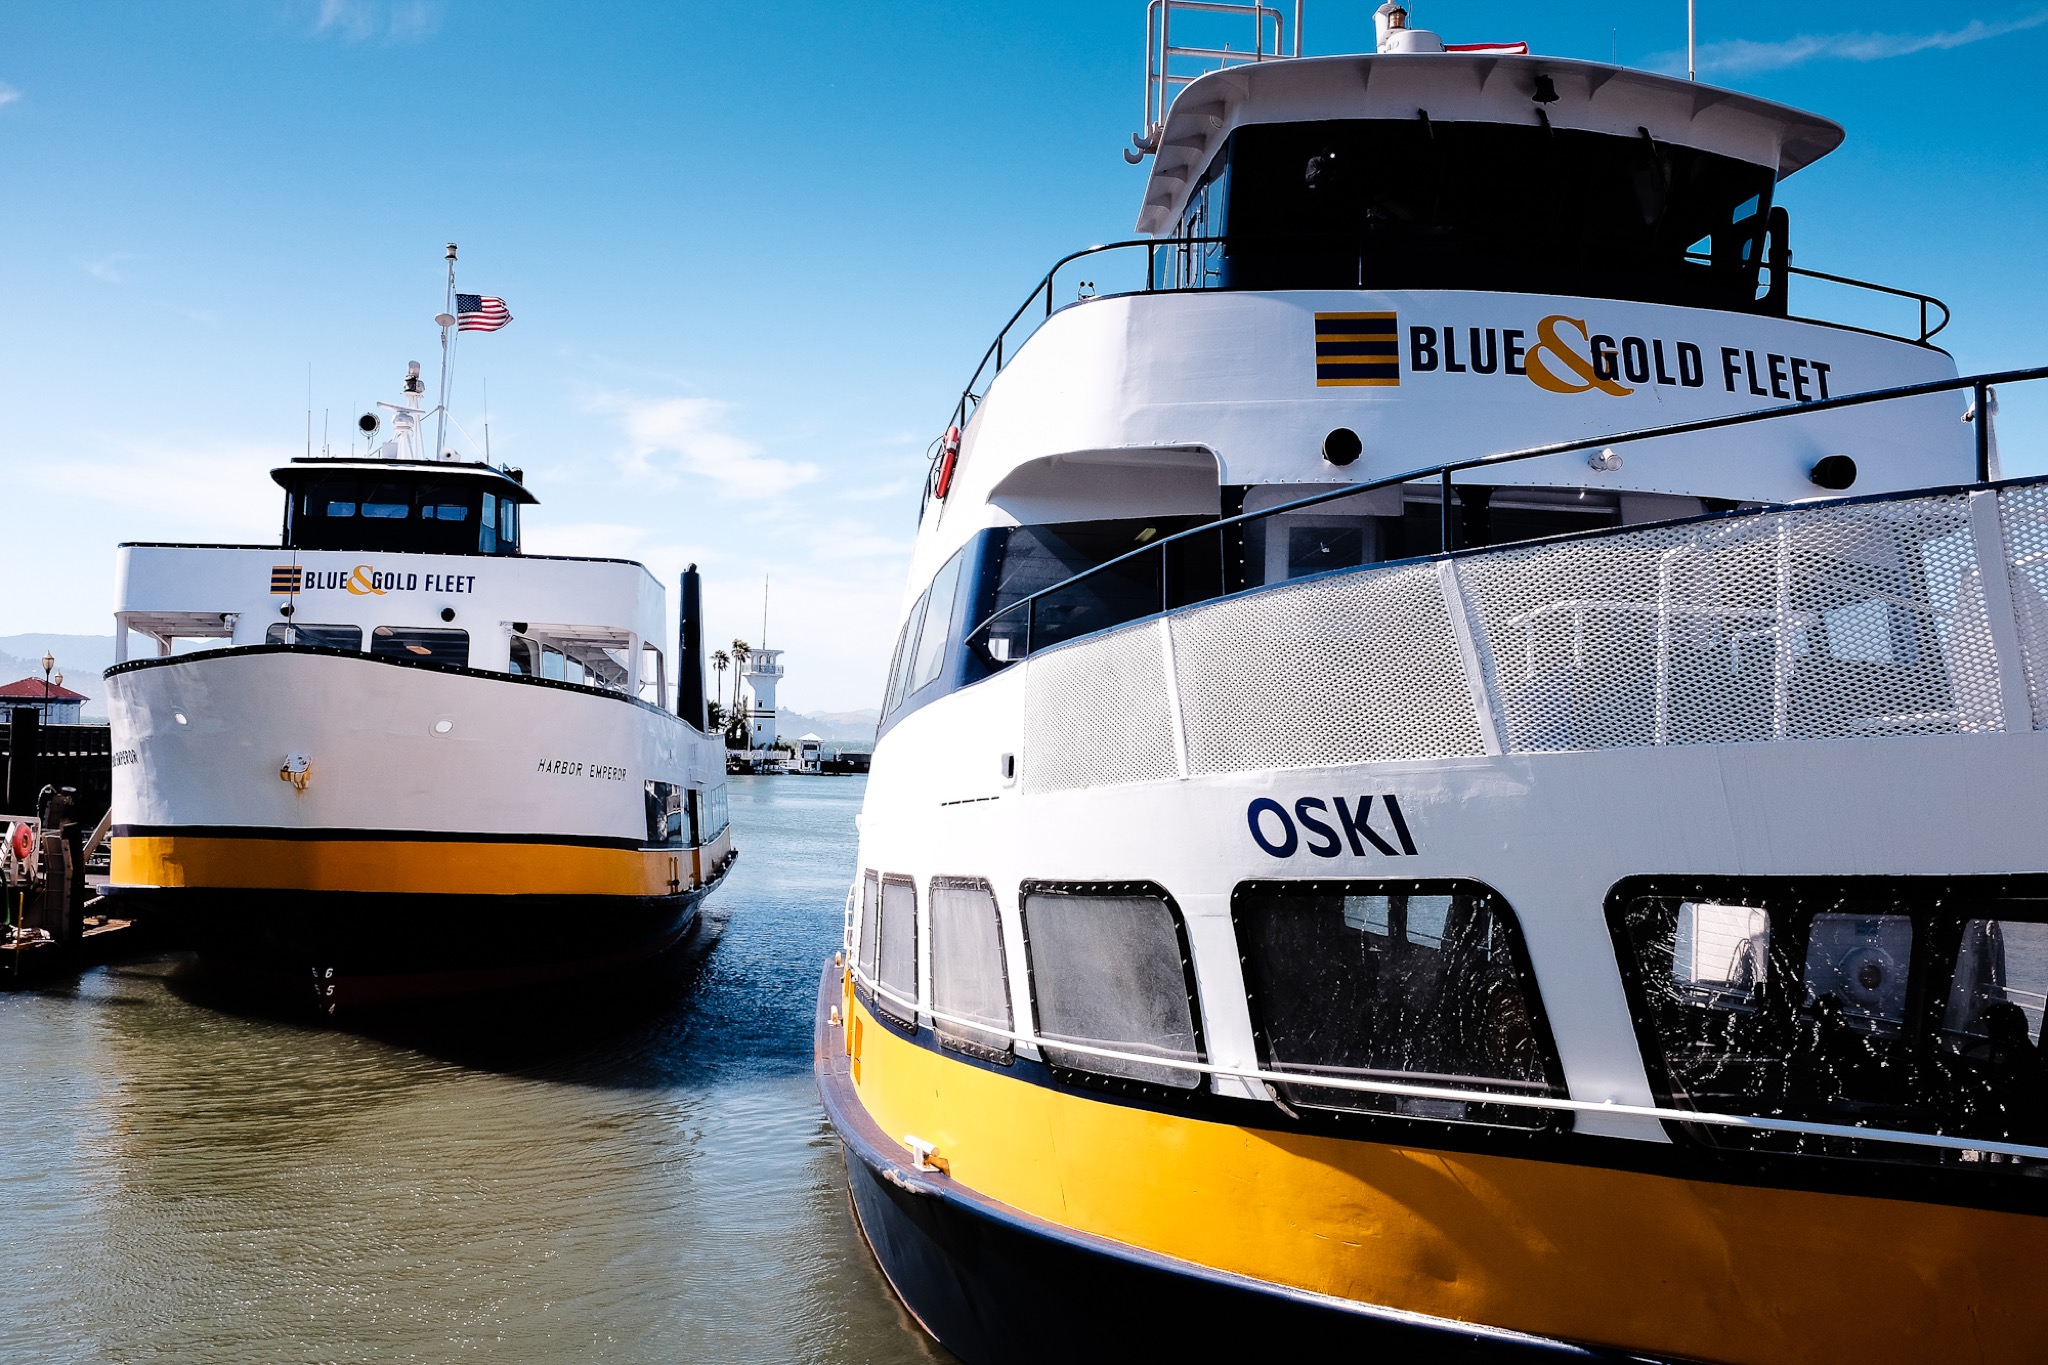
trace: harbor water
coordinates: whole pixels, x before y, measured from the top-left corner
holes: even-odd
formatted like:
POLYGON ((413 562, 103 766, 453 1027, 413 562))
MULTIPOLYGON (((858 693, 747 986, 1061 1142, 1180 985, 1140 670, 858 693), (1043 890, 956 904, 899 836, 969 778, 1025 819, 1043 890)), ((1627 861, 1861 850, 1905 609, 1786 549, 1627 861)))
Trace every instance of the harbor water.
POLYGON ((707 906, 714 939, 666 985, 634 995, 405 1020, 366 1031, 247 1012, 211 995, 186 958, 172 953, 95 970, 59 989, 0 997, 0 1360, 57 1362, 512 1361, 924 1361, 943 1359, 892 1299, 848 1215, 840 1154, 820 1114, 810 1068, 812 1011, 822 959, 838 941, 864 779, 736 778, 730 796, 741 861, 707 906))

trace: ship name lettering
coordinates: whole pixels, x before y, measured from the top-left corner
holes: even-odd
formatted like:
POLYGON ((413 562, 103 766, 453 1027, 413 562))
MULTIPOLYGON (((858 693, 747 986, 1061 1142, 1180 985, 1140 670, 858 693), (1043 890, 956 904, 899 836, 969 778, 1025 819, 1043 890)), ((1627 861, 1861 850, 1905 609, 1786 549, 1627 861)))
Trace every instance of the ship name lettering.
POLYGON ((426 574, 425 579, 425 590, 431 592, 441 592, 451 594, 463 594, 474 593, 473 585, 476 579, 476 575, 442 574, 426 574))
MULTIPOLYGON (((1522 377, 1548 392, 1562 394, 1599 393, 1623 398, 1646 386, 1700 389, 1709 383, 1704 347, 1692 340, 1595 332, 1587 320, 1559 315, 1542 317, 1532 332, 1523 328, 1411 325, 1407 329, 1406 359, 1408 372, 1522 377)), ((1830 399, 1832 363, 1812 358, 1721 345, 1717 348, 1724 387, 1728 393, 1801 402, 1830 399)))
POLYGON ((131 748, 117 751, 112 755, 111 766, 116 768, 135 764, 139 762, 139 756, 137 751, 131 748))
POLYGON ((1354 857, 1364 857, 1369 848, 1382 856, 1414 856, 1418 851, 1396 795, 1389 793, 1347 798, 1302 797, 1295 800, 1291 809, 1274 798, 1254 798, 1247 807, 1247 822, 1252 839, 1268 856, 1285 859, 1302 849, 1319 858, 1335 858, 1348 851, 1354 857), (1373 822, 1375 802, 1383 816, 1377 829, 1373 822))
POLYGON ((1756 351, 1724 346, 1720 350, 1725 389, 1730 393, 1738 393, 1737 380, 1742 380, 1747 393, 1753 396, 1795 400, 1801 402, 1829 399, 1830 394, 1828 378, 1833 366, 1823 361, 1766 352, 1761 366, 1756 351))
POLYGON ((580 762, 562 759, 544 759, 539 761, 537 771, 553 775, 574 776, 581 776, 585 766, 580 762))

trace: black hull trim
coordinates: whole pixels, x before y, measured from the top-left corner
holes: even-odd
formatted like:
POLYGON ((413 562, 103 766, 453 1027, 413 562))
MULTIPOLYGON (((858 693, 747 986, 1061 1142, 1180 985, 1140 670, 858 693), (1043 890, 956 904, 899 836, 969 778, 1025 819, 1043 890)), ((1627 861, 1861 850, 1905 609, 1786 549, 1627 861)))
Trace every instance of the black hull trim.
POLYGON ((322 1013, 503 991, 600 975, 658 958, 687 939, 698 926, 701 900, 721 882, 733 859, 728 858, 708 884, 676 895, 650 896, 401 894, 168 888, 108 888, 108 901, 117 914, 139 918, 197 952, 206 972, 239 989, 286 1002, 309 1002, 322 1013))
POLYGON ((828 1010, 839 1000, 839 969, 827 966, 818 1006, 815 1066, 826 1115, 842 1141, 855 1216, 884 1274, 910 1313, 941 1343, 973 1365, 1002 1365, 1006 1362, 1317 1358, 1430 1362, 1639 1361, 1643 1358, 1327 1298, 1221 1272, 1068 1229, 972 1193, 940 1172, 913 1169, 907 1149, 882 1132, 861 1106, 847 1071, 839 1025, 828 1022, 828 1010))

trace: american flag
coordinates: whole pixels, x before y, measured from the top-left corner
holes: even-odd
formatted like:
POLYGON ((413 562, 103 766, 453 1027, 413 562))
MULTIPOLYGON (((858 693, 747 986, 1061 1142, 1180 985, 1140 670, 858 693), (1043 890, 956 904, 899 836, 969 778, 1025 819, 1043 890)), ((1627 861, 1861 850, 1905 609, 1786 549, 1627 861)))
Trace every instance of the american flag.
POLYGON ((455 297, 458 330, 493 331, 503 327, 513 319, 503 299, 497 297, 458 293, 455 297))

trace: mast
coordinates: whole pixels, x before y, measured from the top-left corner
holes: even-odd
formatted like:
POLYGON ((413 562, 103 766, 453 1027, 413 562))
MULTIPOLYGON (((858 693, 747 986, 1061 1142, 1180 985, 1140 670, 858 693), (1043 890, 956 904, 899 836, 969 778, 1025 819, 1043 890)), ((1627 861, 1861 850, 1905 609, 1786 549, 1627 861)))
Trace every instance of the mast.
POLYGON ((449 242, 446 247, 447 277, 444 310, 435 318, 440 327, 442 356, 435 450, 435 459, 439 460, 445 445, 445 431, 448 395, 450 358, 449 351, 450 327, 454 321, 455 267, 457 256, 457 243, 449 242))

